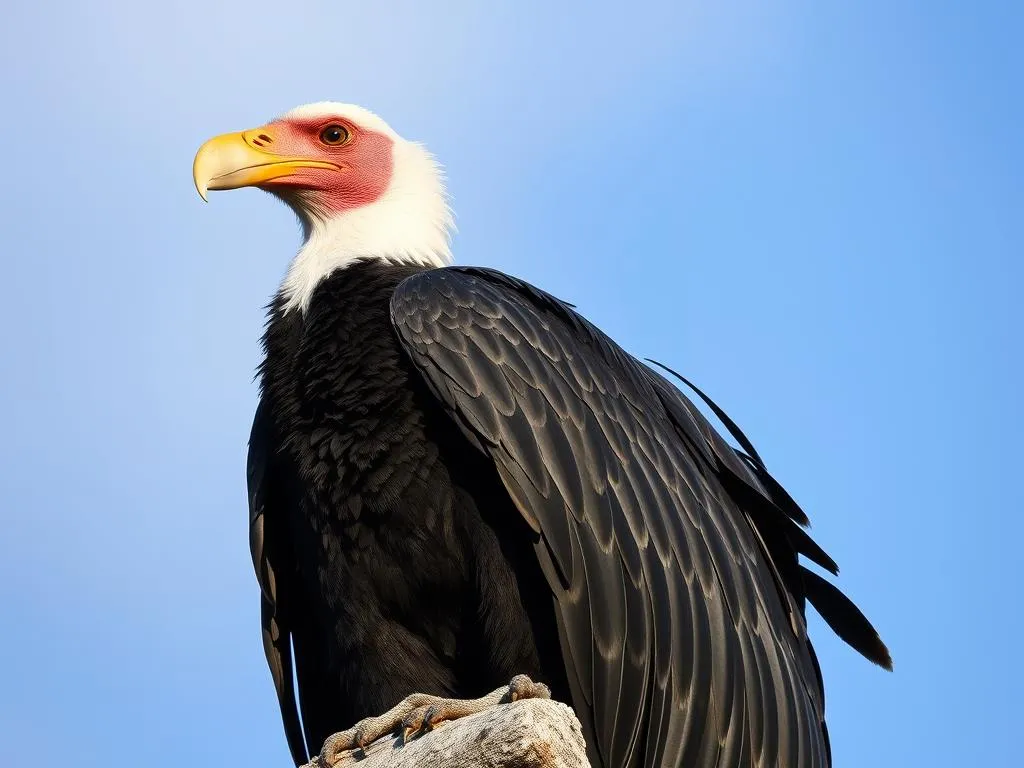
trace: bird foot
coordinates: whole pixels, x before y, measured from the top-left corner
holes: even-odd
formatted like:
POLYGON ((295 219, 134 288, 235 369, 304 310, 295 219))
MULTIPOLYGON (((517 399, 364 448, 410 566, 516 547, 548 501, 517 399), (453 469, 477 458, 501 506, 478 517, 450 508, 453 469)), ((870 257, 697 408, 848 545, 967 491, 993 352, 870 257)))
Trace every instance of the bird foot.
POLYGON ((549 699, 550 691, 546 685, 533 682, 527 675, 517 675, 508 684, 481 698, 468 700, 449 699, 423 694, 412 694, 386 713, 360 721, 354 727, 327 737, 319 756, 311 764, 317 768, 333 768, 353 750, 363 749, 380 738, 400 731, 405 743, 444 722, 479 713, 495 705, 531 698, 549 699))

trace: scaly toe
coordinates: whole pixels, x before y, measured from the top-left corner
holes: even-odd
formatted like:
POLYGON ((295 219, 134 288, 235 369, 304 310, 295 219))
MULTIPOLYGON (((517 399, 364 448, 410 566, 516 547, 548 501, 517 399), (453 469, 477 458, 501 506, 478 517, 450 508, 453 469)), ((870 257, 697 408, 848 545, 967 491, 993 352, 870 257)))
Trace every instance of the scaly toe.
POLYGON ((380 718, 368 718, 361 721, 352 729, 354 734, 353 739, 354 746, 364 749, 378 739, 393 731, 393 728, 386 727, 388 724, 380 725, 380 718))
POLYGON ((401 726, 403 741, 406 742, 423 734, 433 727, 439 713, 438 709, 435 705, 431 704, 418 707, 408 714, 403 720, 401 726))
POLYGON ((517 675, 510 681, 509 688, 509 697, 511 701, 533 698, 536 699, 550 699, 550 690, 546 684, 533 682, 531 678, 526 675, 517 675))
POLYGON ((356 741, 356 728, 330 735, 325 741, 316 762, 319 768, 333 768, 340 760, 343 754, 354 749, 359 746, 356 741))

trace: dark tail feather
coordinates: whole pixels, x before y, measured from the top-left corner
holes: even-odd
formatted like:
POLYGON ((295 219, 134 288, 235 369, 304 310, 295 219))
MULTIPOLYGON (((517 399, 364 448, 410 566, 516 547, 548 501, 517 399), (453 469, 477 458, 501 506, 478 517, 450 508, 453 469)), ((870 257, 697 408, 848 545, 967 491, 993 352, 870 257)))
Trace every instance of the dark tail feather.
POLYGON ((789 524, 786 532, 795 550, 834 575, 838 575, 839 569, 837 564, 802 528, 787 520, 789 524))
POLYGON ((803 526, 810 526, 809 520, 804 512, 790 495, 768 472, 763 461, 751 442, 726 412, 699 388, 686 378, 673 369, 655 360, 647 359, 651 363, 656 365, 675 377, 699 396, 726 428, 743 450, 735 452, 750 468, 758 479, 765 487, 774 502, 797 523, 803 526))
POLYGON ((875 629, 859 609, 841 592, 833 585, 820 576, 801 565, 801 570, 807 598, 826 622, 838 636, 869 660, 888 670, 892 671, 892 660, 888 650, 875 629))
POLYGON ((738 455, 748 464, 757 478, 765 487, 768 493, 777 506, 785 512, 791 518, 799 524, 806 527, 811 527, 809 519, 793 498, 785 489, 767 470, 760 459, 737 451, 738 455))
MULTIPOLYGON (((722 478, 730 495, 738 501, 762 534, 770 537, 769 531, 777 531, 784 534, 789 545, 795 550, 834 575, 838 575, 839 569, 834 560, 784 511, 773 500, 754 490, 741 479, 727 476, 722 478)), ((745 454, 739 454, 746 460, 745 454)))

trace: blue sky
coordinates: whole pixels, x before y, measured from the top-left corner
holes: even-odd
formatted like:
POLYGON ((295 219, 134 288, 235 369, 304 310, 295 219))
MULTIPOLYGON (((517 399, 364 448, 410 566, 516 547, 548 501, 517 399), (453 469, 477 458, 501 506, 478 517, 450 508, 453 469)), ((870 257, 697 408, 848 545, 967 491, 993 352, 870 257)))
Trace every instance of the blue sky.
POLYGON ((836 766, 1007 765, 1018 758, 1019 621, 1021 364, 1024 169, 1020 3, 892 1, 833 4, 804 0, 605 4, 493 3, 271 3, 58 3, 7 8, 0 38, 5 183, 0 188, 0 227, 6 298, 0 305, 3 350, 0 536, 1 659, 0 765, 64 758, 83 768, 145 758, 153 766, 211 765, 286 766, 287 755, 259 639, 257 590, 247 550, 244 462, 264 306, 298 244, 298 225, 285 208, 257 190, 215 195, 203 205, 190 184, 192 154, 209 135, 259 124, 296 104, 329 98, 372 107, 405 136, 425 141, 446 164, 458 218, 457 259, 510 271, 572 301, 635 354, 659 358, 691 376, 728 410, 813 519, 815 536, 843 567, 841 585, 871 616, 893 649, 895 675, 872 668, 816 623, 836 766))

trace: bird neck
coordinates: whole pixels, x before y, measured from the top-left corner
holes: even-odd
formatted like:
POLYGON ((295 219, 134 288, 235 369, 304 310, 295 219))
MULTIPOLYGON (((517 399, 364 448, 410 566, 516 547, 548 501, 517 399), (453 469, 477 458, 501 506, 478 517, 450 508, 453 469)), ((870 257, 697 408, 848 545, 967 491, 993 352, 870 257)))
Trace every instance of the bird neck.
POLYGON ((452 263, 450 240, 455 226, 444 188, 442 171, 432 156, 418 144, 401 141, 394 145, 393 177, 383 195, 373 203, 326 216, 317 206, 313 193, 297 192, 289 202, 298 214, 303 226, 305 241, 289 268, 281 286, 285 312, 295 309, 305 312, 318 285, 329 275, 358 261, 377 260, 395 264, 412 264, 441 268, 452 263))

